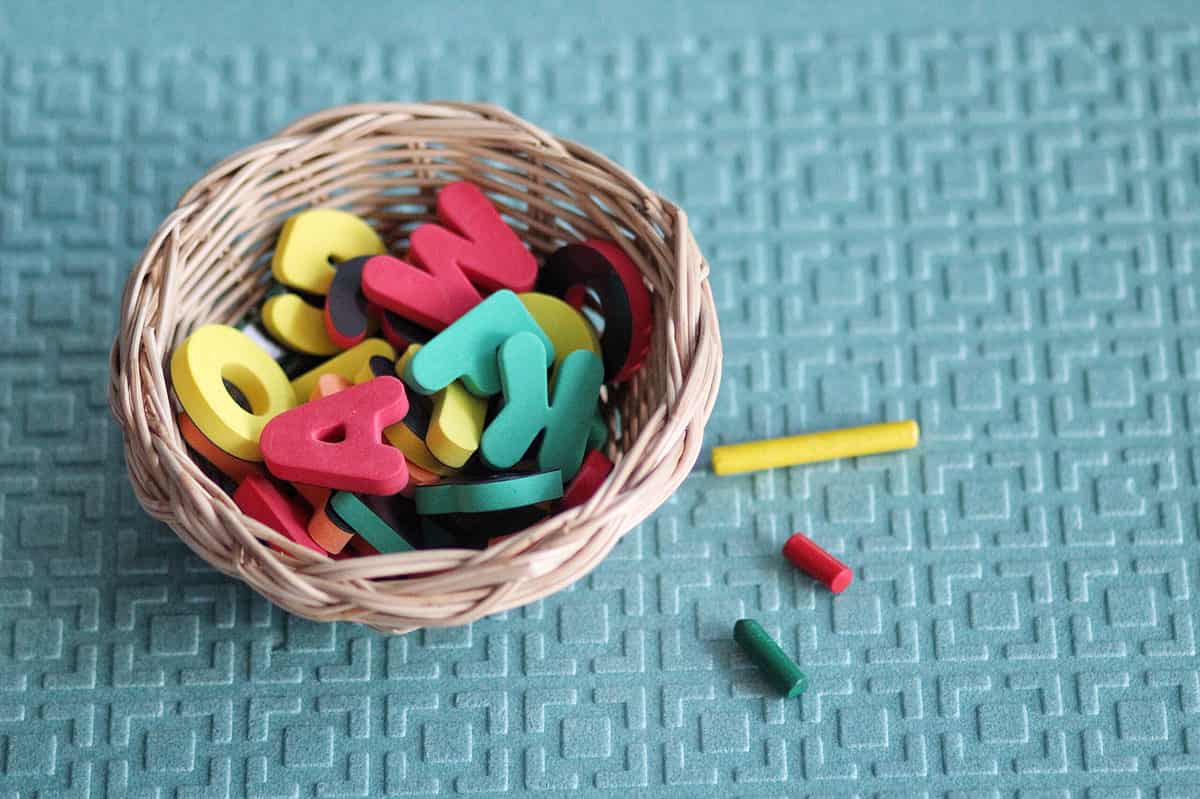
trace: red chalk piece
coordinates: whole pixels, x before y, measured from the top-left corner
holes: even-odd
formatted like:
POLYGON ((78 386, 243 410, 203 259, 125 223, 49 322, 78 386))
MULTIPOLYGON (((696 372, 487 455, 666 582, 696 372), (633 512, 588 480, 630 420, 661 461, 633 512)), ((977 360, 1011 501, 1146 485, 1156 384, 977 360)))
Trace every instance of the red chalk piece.
POLYGON ((307 532, 308 516, 301 502, 286 496, 265 476, 250 474, 241 482, 233 495, 234 501, 245 514, 285 536, 294 542, 324 555, 326 551, 316 544, 307 532))
POLYGON ((785 542, 782 553, 790 562, 810 576, 826 585, 833 593, 841 593, 851 584, 853 577, 852 570, 803 534, 796 533, 785 542))
POLYGON ((408 402, 403 385, 397 378, 385 376, 351 387, 277 415, 263 430, 260 445, 269 470, 280 479, 367 494, 391 495, 404 489, 409 479, 406 461, 400 450, 383 443, 383 429, 406 417, 408 402))
POLYGON ((560 501, 560 506, 564 509, 575 507, 583 504, 592 497, 613 469, 613 464, 600 450, 591 450, 585 457, 580 468, 565 490, 563 497, 560 501))
POLYGON ((367 298, 377 305, 421 326, 438 332, 481 301, 480 289, 490 292, 505 288, 520 292, 530 291, 536 281, 538 269, 536 259, 479 188, 470 182, 461 181, 445 186, 438 194, 437 211, 441 225, 424 224, 413 231, 408 262, 385 255, 369 259, 364 269, 362 284, 367 298))

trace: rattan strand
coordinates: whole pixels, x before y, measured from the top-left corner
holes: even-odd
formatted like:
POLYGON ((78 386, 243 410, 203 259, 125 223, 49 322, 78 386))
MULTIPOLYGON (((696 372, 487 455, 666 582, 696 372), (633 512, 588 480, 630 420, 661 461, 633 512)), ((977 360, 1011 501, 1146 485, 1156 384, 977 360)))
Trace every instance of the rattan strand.
POLYGON ((310 116, 221 162, 190 188, 154 235, 126 283, 111 360, 110 407, 124 434, 127 467, 136 496, 150 515, 168 524, 192 550, 222 572, 238 577, 287 610, 316 620, 352 620, 399 634, 425 626, 455 626, 541 598, 581 578, 597 565, 619 540, 669 497, 694 465, 718 389, 722 357, 716 312, 708 280, 708 267, 679 208, 651 191, 621 167, 578 143, 560 139, 496 106, 458 103, 409 104, 383 103, 336 107, 310 116), (458 178, 474 181, 494 196, 512 200, 503 210, 539 258, 570 241, 596 237, 616 239, 634 260, 652 291, 655 319, 650 355, 643 370, 628 384, 606 394, 607 406, 618 410, 622 435, 608 444, 617 467, 602 487, 585 505, 552 517, 487 550, 445 549, 335 561, 298 546, 240 513, 233 501, 193 462, 174 420, 178 407, 169 388, 167 362, 174 347, 202 322, 237 323, 256 306, 269 286, 269 255, 285 217, 307 207, 341 207, 369 218, 398 250, 414 224, 432 219, 437 187, 458 178))

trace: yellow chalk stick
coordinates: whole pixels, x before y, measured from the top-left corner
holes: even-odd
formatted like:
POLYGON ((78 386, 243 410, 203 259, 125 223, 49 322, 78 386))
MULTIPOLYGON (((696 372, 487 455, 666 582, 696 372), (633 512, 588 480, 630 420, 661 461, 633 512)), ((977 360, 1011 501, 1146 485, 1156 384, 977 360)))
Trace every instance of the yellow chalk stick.
POLYGON ((920 430, 915 420, 905 420, 746 443, 714 447, 712 454, 712 468, 716 474, 723 475, 851 457, 910 449, 918 445, 920 430))
POLYGON ((330 338, 325 326, 323 309, 312 306, 295 294, 286 293, 269 297, 262 307, 262 323, 277 341, 292 350, 314 355, 333 355, 341 350, 330 338))
POLYGON ((262 461, 262 456, 258 442, 262 429, 272 417, 297 405, 296 395, 281 367, 251 339, 235 328, 211 323, 196 329, 173 353, 170 366, 173 386, 180 403, 197 428, 216 446, 237 458, 248 461, 262 461), (248 399, 251 408, 248 412, 236 402, 224 385, 227 379, 248 399))
MULTIPOLYGON (((456 469, 464 465, 478 449, 487 414, 487 400, 469 393, 458 380, 433 395, 433 405, 425 442, 432 454, 443 464, 456 469)), ((396 374, 403 375, 409 362, 421 345, 413 344, 408 347, 396 364, 396 374)))
POLYGON ((334 209, 312 209, 294 215, 287 219, 280 232, 272 262, 272 272, 280 283, 314 294, 326 294, 335 272, 330 260, 338 262, 361 256, 386 253, 384 242, 371 226, 354 214, 334 209))
POLYGON ((291 383, 297 397, 309 397, 319 378, 325 374, 338 374, 352 382, 362 366, 374 355, 381 355, 390 359, 395 359, 396 355, 394 348, 384 340, 377 338, 369 338, 294 379, 291 383))

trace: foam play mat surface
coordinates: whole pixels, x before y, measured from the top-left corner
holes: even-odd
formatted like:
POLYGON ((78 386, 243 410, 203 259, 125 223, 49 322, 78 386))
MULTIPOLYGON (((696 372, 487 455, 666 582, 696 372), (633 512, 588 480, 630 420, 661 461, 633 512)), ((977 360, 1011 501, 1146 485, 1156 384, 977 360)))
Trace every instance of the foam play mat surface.
MULTIPOLYGON (((1196 635, 1200 563, 1200 28, 1167 24, 939 24, 935 14, 919 33, 891 27, 887 17, 842 33, 764 18, 750 32, 612 31, 601 37, 509 34, 510 21, 414 36, 300 44, 91 41, 0 51, 0 797, 312 797, 497 794, 992 799, 1181 799, 1200 795, 1200 685, 1196 635), (107 355, 124 277, 151 233, 185 187, 217 160, 311 110, 352 100, 440 98, 487 99, 606 153, 685 208, 710 263, 726 352, 723 383, 700 463, 678 493, 579 584, 547 600, 465 627, 390 637, 353 625, 312 623, 284 614, 237 581, 211 570, 133 500, 106 402, 107 355), (708 471, 711 445, 907 417, 921 422, 921 446, 903 453, 726 478, 708 471), (733 645, 732 624, 755 617, 803 665, 811 683, 801 699, 781 700, 733 645), (778 548, 801 529, 855 568, 855 584, 837 597, 791 568, 778 548)), ((23 34, 0 23, 0 46, 23 34)))

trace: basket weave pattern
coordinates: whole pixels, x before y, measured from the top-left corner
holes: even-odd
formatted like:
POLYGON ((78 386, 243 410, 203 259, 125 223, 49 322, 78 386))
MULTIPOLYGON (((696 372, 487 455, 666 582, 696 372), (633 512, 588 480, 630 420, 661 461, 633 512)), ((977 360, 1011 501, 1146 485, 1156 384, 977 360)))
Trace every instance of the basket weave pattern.
POLYGON ((457 103, 415 104, 388 103, 338 107, 312 115, 217 165, 190 188, 157 230, 127 281, 110 363, 109 405, 124 434, 127 467, 137 497, 149 514, 168 524, 200 557, 298 615, 319 620, 355 620, 389 632, 460 624, 544 597, 589 573, 624 535, 666 500, 689 472, 697 457, 720 380, 721 346, 706 264, 680 210, 612 162, 580 144, 557 138, 495 106, 457 103), (442 549, 334 560, 306 550, 246 516, 193 462, 176 424, 167 366, 171 351, 198 325, 209 322, 236 324, 255 308, 271 285, 269 263, 276 236, 286 217, 304 208, 340 207, 371 220, 396 253, 416 223, 433 220, 437 187, 459 179, 471 180, 494 198, 539 259, 568 242, 599 237, 619 242, 637 265, 651 290, 655 314, 651 348, 645 366, 631 381, 604 395, 605 408, 618 410, 620 434, 607 445, 617 467, 587 504, 553 516, 486 550, 442 549))

